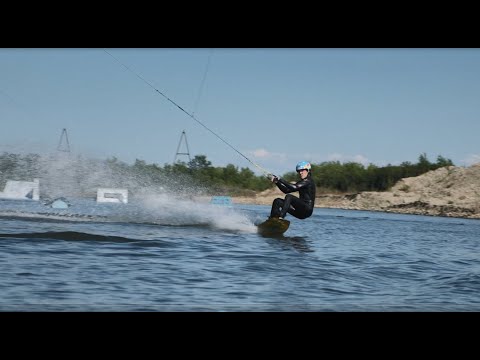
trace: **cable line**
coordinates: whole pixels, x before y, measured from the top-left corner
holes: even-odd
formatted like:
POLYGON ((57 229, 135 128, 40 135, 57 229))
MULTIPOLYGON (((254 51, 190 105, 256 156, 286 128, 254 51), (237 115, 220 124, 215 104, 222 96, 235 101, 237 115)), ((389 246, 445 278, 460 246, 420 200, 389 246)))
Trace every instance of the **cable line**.
POLYGON ((197 109, 198 103, 203 90, 204 85, 209 68, 211 59, 213 53, 213 49, 212 49, 209 54, 206 67, 201 84, 199 90, 195 104, 192 112, 192 116, 194 115, 197 109))
POLYGON ((141 76, 124 64, 110 53, 104 49, 104 51, 114 59, 120 64, 149 86, 155 91, 166 99, 186 114, 219 139, 245 159, 253 165, 259 169, 269 178, 272 174, 251 160, 221 137, 208 127, 199 120, 192 114, 191 114, 185 110, 179 105, 171 99, 156 88, 149 82, 141 76))

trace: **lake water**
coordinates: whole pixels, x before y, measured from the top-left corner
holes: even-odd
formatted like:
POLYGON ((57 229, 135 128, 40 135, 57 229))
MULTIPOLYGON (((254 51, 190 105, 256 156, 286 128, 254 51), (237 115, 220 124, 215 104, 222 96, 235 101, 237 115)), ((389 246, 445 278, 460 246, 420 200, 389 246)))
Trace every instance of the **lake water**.
POLYGON ((55 209, 37 201, 0 200, 0 311, 256 311, 361 311, 480 311, 480 220, 475 220, 317 208, 312 217, 302 220, 287 216, 292 223, 283 237, 271 238, 258 235, 254 224, 266 219, 270 211, 270 206, 239 205, 225 206, 159 196, 125 204, 103 204, 90 200, 71 200, 69 209, 55 209))

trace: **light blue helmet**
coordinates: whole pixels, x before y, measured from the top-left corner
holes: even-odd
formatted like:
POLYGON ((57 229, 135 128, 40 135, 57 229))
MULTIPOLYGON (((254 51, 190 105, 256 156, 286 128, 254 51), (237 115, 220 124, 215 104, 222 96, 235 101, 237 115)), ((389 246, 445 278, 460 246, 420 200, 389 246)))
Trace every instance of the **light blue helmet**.
POLYGON ((311 170, 311 164, 309 162, 305 161, 300 161, 296 166, 296 171, 298 172, 300 170, 306 169, 309 173, 311 170))

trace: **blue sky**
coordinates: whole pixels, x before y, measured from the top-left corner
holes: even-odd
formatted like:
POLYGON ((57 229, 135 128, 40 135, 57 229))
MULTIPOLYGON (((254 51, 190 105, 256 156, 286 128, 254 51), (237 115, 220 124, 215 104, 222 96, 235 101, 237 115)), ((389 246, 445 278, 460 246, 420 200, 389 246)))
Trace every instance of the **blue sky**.
MULTIPOLYGON (((319 163, 332 160, 353 161, 381 166, 405 161, 416 162, 423 152, 433 163, 440 154, 461 167, 480 161, 480 49, 313 49, 249 49, 245 48, 149 49, 24 49, 2 48, 0 52, 0 152, 47 152, 56 150, 63 128, 67 129, 72 154, 99 158, 115 157, 130 164, 139 159, 162 166, 174 161, 181 134, 185 130, 191 156, 204 155, 216 166, 234 165, 249 168, 261 175, 257 168, 154 90, 159 90, 251 160, 270 172, 277 174, 293 171, 297 162, 303 160, 319 163)), ((186 152, 185 141, 178 152, 186 152)), ((187 156, 178 156, 179 160, 188 160, 187 156)))

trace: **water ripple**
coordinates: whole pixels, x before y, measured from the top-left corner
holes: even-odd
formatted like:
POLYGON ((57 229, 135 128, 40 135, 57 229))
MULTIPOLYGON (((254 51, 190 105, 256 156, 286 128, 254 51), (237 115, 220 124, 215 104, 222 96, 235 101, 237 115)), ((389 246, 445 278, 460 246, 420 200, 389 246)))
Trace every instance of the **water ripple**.
POLYGON ((29 217, 27 205, 22 205, 22 214, 13 216, 11 209, 2 209, 0 204, 0 211, 3 215, 0 237, 0 272, 9 276, 0 277, 0 311, 15 311, 480 311, 480 260, 478 256, 478 235, 480 231, 480 221, 327 209, 317 209, 311 218, 304 220, 292 220, 289 230, 283 237, 262 237, 247 229, 258 219, 268 216, 269 206, 248 206, 212 212, 218 218, 216 222, 190 214, 179 222, 171 221, 166 216, 155 221, 154 207, 143 212, 136 208, 79 206, 74 210, 80 214, 96 214, 95 219, 73 220, 68 216, 40 217, 41 208, 35 210, 36 215, 29 217))

